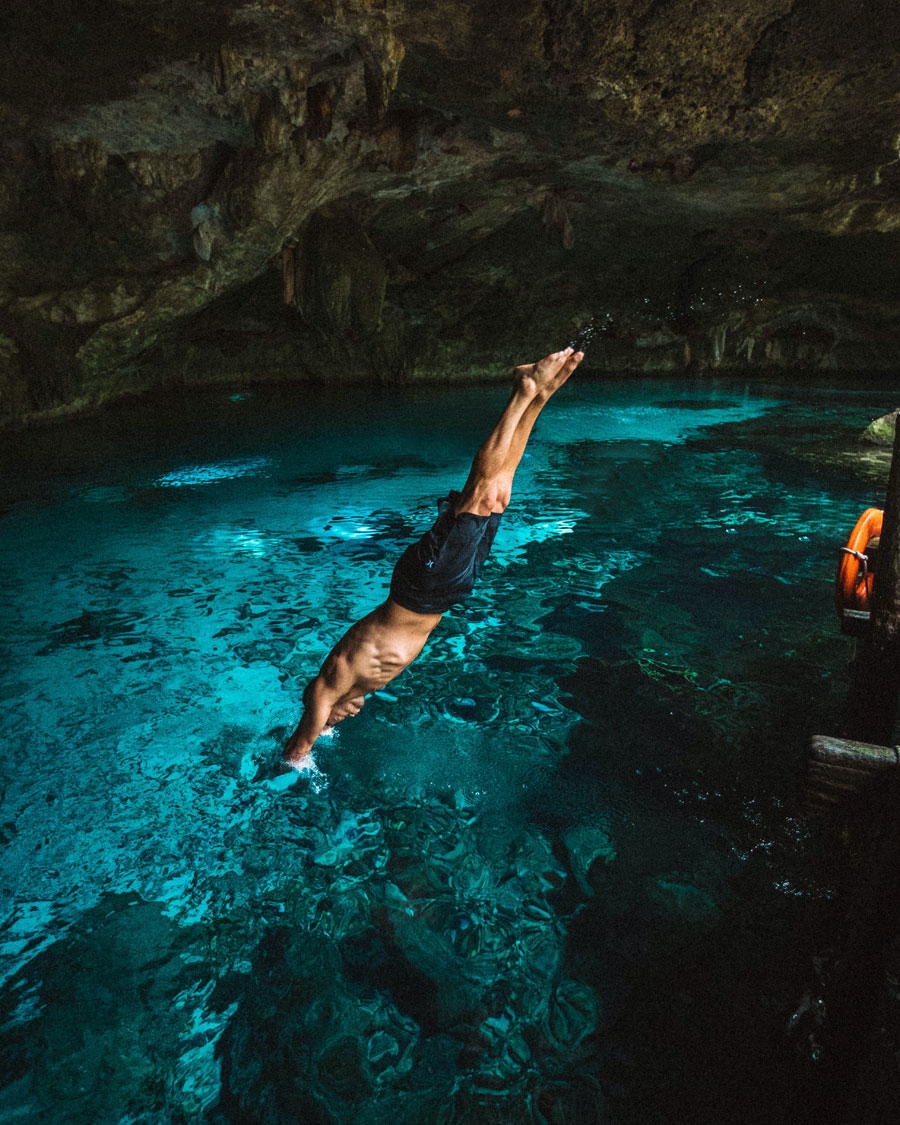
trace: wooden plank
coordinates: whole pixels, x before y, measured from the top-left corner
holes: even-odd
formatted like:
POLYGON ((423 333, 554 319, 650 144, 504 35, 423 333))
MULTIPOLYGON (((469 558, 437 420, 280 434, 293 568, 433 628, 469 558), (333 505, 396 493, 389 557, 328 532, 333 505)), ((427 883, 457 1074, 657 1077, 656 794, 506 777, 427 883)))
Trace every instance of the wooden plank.
POLYGON ((852 766, 859 769, 880 771, 886 768, 897 766, 900 761, 900 748, 823 735, 814 735, 810 741, 810 755, 813 760, 823 763, 831 763, 840 767, 852 766))
MULTIPOLYGON (((883 762, 879 761, 869 765, 861 766, 854 764, 847 764, 843 761, 838 759, 830 760, 823 760, 812 758, 809 762, 810 770, 832 774, 836 777, 846 776, 848 781, 859 780, 876 775, 881 775, 883 762)), ((889 766, 894 767, 895 763, 890 761, 889 766)))
POLYGON ((900 778, 900 752, 897 748, 815 734, 810 740, 806 772, 800 791, 800 803, 803 811, 809 814, 834 812, 883 780, 900 778))
POLYGON ((807 782, 809 787, 818 787, 832 791, 842 791, 850 794, 858 792, 866 786, 872 784, 877 775, 868 771, 847 771, 828 765, 811 763, 807 772, 807 782))
POLYGON ((801 811, 804 816, 809 817, 816 815, 827 815, 835 813, 846 803, 846 798, 838 794, 831 794, 812 792, 804 792, 802 802, 801 811))

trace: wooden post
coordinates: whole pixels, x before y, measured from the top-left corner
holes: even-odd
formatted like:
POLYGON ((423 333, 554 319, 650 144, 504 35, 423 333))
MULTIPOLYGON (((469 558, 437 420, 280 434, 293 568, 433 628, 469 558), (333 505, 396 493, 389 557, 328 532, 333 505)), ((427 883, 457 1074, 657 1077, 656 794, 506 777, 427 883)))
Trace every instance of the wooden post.
POLYGON ((854 878, 846 890, 838 930, 821 959, 825 1021, 819 1036, 823 1049, 817 1119, 852 1120, 861 1096, 857 1088, 858 1070, 875 1047, 878 1005, 884 989, 884 951, 895 932, 900 903, 900 770, 894 737, 900 693, 900 423, 896 428, 880 543, 873 581, 870 625, 860 637, 854 662, 844 734, 855 742, 818 737, 813 740, 807 790, 809 805, 817 811, 832 809, 845 851, 853 862, 854 878))
POLYGON ((884 518, 873 584, 871 607, 871 626, 867 637, 859 641, 853 667, 845 730, 846 737, 887 746, 893 746, 900 688, 900 423, 895 432, 891 467, 884 510, 884 518))

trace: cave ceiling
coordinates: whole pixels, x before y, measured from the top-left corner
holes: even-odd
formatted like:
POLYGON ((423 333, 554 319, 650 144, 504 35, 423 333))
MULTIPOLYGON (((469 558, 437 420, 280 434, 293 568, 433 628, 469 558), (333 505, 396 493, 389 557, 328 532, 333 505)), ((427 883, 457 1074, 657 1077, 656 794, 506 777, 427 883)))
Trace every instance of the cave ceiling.
POLYGON ((492 374, 515 357, 562 344, 593 322, 600 343, 588 364, 640 371, 781 370, 786 373, 892 371, 900 342, 900 6, 892 0, 509 0, 348 0, 256 3, 143 0, 7 0, 0 15, 0 215, 0 417, 13 418, 74 408, 162 384, 258 378, 394 381, 492 374))

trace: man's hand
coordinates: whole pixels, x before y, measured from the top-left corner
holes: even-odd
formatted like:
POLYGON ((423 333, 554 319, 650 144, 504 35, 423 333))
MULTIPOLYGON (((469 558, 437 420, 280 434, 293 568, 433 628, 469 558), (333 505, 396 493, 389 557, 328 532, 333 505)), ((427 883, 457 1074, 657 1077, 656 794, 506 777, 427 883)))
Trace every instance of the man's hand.
POLYGON ((303 768, 314 743, 328 724, 329 717, 338 695, 320 674, 308 685, 303 694, 305 708, 299 724, 286 743, 284 753, 284 762, 294 768, 303 768))
POLYGON ((365 704, 365 696, 357 696, 333 706, 329 715, 326 726, 330 727, 341 721, 345 718, 357 715, 365 704))
POLYGON ((284 760, 291 764, 302 762, 310 753, 313 743, 308 740, 301 737, 299 731, 295 730, 284 746, 284 760))
POLYGON ((296 768, 304 768, 313 745, 324 730, 347 717, 358 714, 365 701, 364 696, 358 696, 338 702, 341 697, 353 688, 353 677, 348 668, 344 677, 333 674, 329 677, 321 672, 312 680, 303 693, 304 712, 297 727, 285 745, 284 760, 287 765, 296 768))

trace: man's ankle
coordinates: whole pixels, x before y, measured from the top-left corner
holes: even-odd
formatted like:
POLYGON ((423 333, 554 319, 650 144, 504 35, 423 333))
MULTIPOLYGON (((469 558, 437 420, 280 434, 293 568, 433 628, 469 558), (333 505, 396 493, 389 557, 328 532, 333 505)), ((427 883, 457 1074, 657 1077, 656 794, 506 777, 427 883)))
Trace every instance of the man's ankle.
POLYGON ((517 371, 514 376, 513 385, 513 392, 517 395, 522 395, 529 398, 533 396, 536 384, 533 378, 517 371), (526 385, 530 383, 530 387, 526 385))

